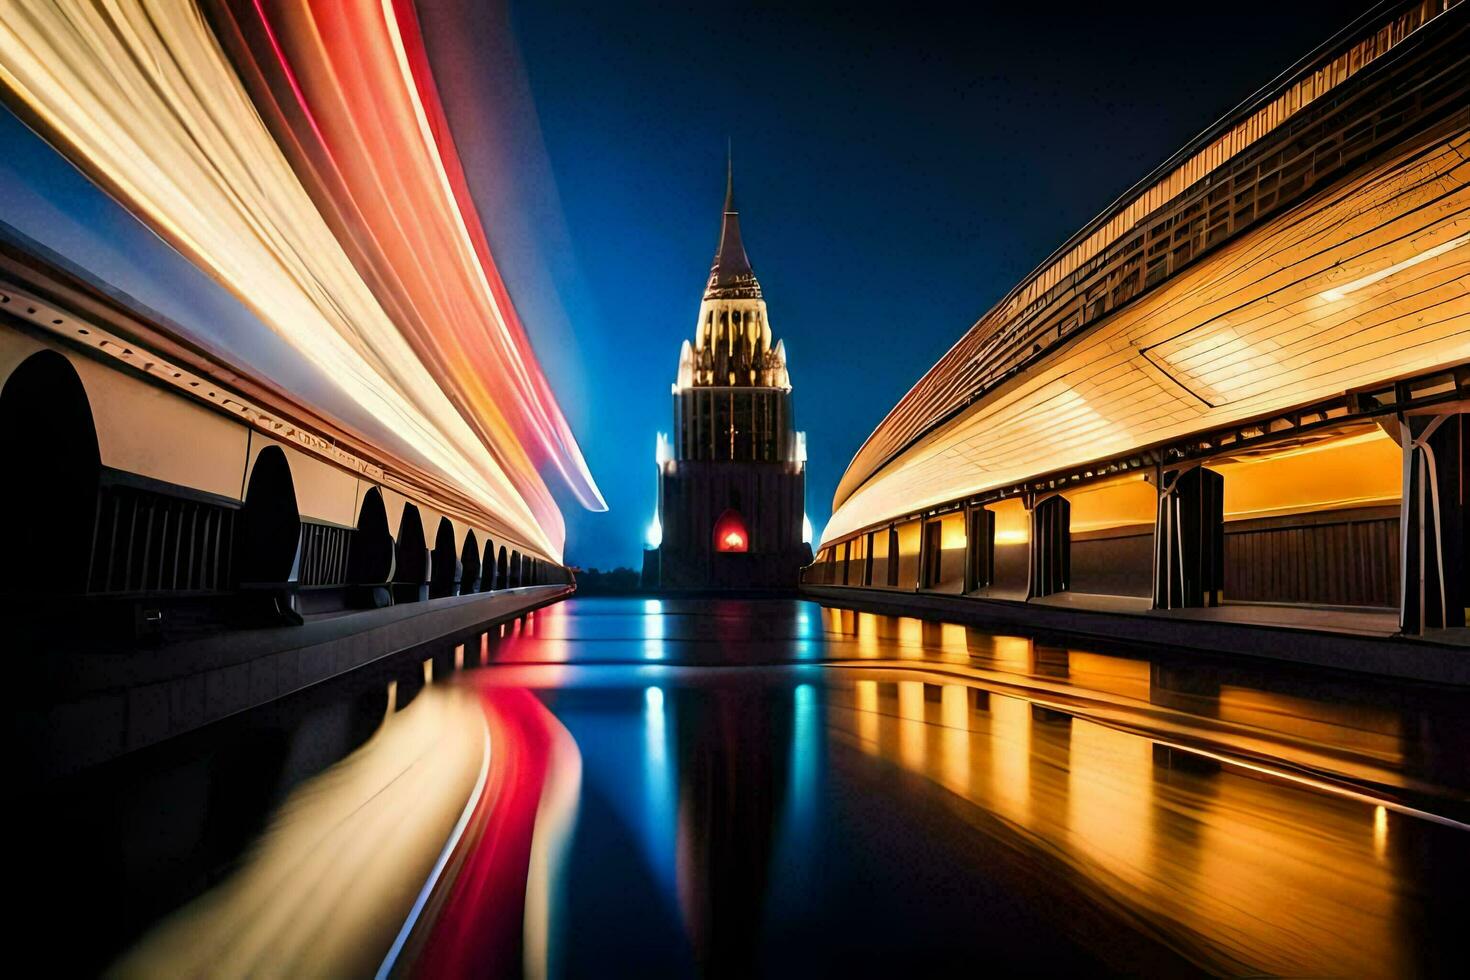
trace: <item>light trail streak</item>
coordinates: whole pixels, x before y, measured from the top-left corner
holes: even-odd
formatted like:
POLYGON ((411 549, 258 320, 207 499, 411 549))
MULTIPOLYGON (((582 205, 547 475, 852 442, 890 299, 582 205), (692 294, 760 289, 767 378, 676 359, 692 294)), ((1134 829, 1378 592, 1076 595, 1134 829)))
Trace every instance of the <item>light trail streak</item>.
MULTIPOLYGON (((129 0, 103 6, 78 3, 36 5, 0 0, 0 90, 42 135, 174 247, 216 279, 302 356, 323 366, 348 402, 402 439, 420 459, 486 509, 504 531, 559 561, 565 525, 539 470, 554 468, 586 507, 606 508, 532 350, 489 249, 439 101, 413 9, 408 3, 287 5, 266 0, 201 0, 200 4, 129 0)), ((269 377, 271 365, 249 366, 269 377)))

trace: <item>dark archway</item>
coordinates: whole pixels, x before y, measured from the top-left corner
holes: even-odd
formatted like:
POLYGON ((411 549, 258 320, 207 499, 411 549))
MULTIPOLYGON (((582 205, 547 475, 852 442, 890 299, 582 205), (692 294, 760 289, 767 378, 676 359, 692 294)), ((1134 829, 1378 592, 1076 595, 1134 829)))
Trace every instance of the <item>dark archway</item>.
POLYGON ((235 581, 243 593, 260 600, 250 604, 269 617, 300 623, 300 617, 294 610, 290 593, 300 539, 301 525, 290 467, 284 452, 279 446, 267 446, 258 455, 252 468, 248 487, 235 529, 235 581))
POLYGON ((7 598, 25 594, 77 595, 86 591, 100 472, 100 454, 91 408, 82 382, 70 362, 60 353, 47 350, 31 355, 14 370, 0 391, 0 456, 6 475, 0 479, 0 507, 6 519, 7 556, 0 564, 0 589, 7 598))
POLYGON ((435 543, 431 556, 431 575, 429 591, 430 598, 442 598, 458 594, 460 574, 459 562, 455 547, 453 523, 446 517, 441 517, 436 533, 435 543))
POLYGON ((236 531, 236 581, 246 587, 283 585, 291 580, 300 536, 300 522, 290 467, 283 450, 277 446, 268 446, 259 453, 253 467, 236 531))
POLYGON ((496 547, 494 541, 487 538, 484 549, 481 574, 480 591, 485 592, 493 591, 497 587, 496 574, 496 547))
POLYGON ((513 550, 510 559, 509 581, 512 588, 516 588, 523 585, 522 576, 522 567, 523 561, 521 553, 517 550, 513 550))
POLYGON ((381 492, 375 487, 370 487, 363 497, 349 553, 347 581, 351 589, 350 604, 357 607, 375 608, 388 605, 391 601, 389 586, 394 574, 395 549, 381 492))
POLYGON ((418 508, 411 503, 405 502, 400 520, 399 533, 395 546, 395 570, 392 583, 392 595, 395 602, 417 602, 427 598, 430 567, 422 520, 418 508))
POLYGON ((507 549, 503 544, 499 550, 497 565, 497 570, 496 585, 497 589, 504 589, 510 587, 509 569, 509 561, 507 549))
POLYGON ((473 530, 468 530, 460 558, 461 573, 459 594, 472 594, 478 592, 480 588, 481 566, 480 552, 476 535, 473 530))

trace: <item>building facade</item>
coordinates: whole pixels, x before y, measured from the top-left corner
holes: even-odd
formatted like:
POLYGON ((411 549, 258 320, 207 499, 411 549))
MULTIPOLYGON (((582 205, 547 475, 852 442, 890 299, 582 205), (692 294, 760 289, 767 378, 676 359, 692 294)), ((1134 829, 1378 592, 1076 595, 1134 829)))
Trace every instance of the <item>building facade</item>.
POLYGON ((699 312, 693 343, 684 340, 673 390, 673 437, 660 439, 658 458, 658 518, 657 573, 660 586, 667 589, 794 589, 800 567, 809 560, 810 550, 803 540, 805 464, 804 435, 795 430, 784 343, 773 341, 765 300, 743 246, 729 173, 720 238, 699 312))
POLYGON ((1463 155, 1470 142, 1470 5, 1405 1, 1367 12, 1173 156, 1080 231, 970 328, 910 390, 861 447, 839 485, 817 563, 803 575, 807 585, 974 597, 988 616, 1034 622, 1048 607, 1190 618, 1419 634, 1464 629, 1470 592, 1464 568, 1470 551, 1470 297, 1470 172, 1463 155))

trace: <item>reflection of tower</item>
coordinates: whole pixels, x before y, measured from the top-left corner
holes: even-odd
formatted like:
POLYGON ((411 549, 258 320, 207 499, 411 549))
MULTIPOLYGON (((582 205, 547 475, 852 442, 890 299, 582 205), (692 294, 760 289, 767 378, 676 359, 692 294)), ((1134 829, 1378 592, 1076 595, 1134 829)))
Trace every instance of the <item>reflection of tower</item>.
POLYGON ((720 240, 701 305, 693 343, 683 342, 674 394, 674 436, 666 450, 661 443, 659 463, 660 586, 675 589, 730 588, 782 589, 795 587, 798 568, 809 559, 803 541, 805 452, 803 433, 795 432, 784 342, 774 343, 762 293, 743 246, 729 172, 720 240))
POLYGON ((679 788, 677 848, 679 902, 702 976, 753 976, 771 873, 779 819, 787 789, 792 747, 792 696, 758 688, 680 688, 676 694, 679 788))

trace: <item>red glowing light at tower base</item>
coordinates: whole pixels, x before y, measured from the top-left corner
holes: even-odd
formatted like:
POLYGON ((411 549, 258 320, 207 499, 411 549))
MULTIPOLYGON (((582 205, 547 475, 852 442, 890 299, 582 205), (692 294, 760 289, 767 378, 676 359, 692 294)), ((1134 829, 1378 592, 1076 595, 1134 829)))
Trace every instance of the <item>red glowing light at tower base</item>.
POLYGON ((714 527, 714 544, 716 552, 731 552, 742 553, 748 551, 749 537, 743 519, 739 513, 732 509, 727 509, 719 516, 714 527))

